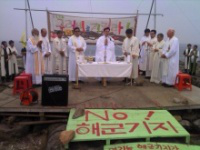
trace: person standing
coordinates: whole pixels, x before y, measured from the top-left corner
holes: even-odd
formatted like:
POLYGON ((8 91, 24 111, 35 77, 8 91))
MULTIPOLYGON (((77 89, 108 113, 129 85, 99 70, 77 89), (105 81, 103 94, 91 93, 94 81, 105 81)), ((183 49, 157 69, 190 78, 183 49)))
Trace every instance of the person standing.
POLYGON ((73 30, 73 34, 69 39, 68 43, 69 51, 69 65, 68 69, 69 77, 69 81, 73 82, 74 84, 76 80, 76 76, 77 66, 76 64, 78 60, 79 61, 81 62, 84 58, 84 51, 86 50, 86 46, 87 46, 85 41, 83 37, 81 36, 80 35, 80 29, 77 27, 76 26, 73 30))
POLYGON ((57 62, 59 63, 58 68, 59 66, 58 70, 58 74, 62 75, 63 73, 64 75, 64 70, 63 72, 64 68, 67 73, 66 59, 68 54, 67 53, 67 48, 66 41, 63 37, 63 31, 58 31, 57 33, 57 37, 54 39, 53 44, 53 52, 54 58, 52 64, 53 62, 53 73, 56 74, 56 66, 57 62), (66 68, 63 67, 66 66, 66 68))
POLYGON ((132 62, 132 71, 131 78, 135 80, 136 79, 138 78, 138 64, 139 48, 139 41, 137 37, 133 36, 133 30, 131 29, 127 29, 126 32, 126 37, 123 42, 122 49, 122 51, 127 61, 132 62), (131 58, 130 59, 130 60, 127 59, 131 58))
POLYGON ((14 45, 14 41, 10 40, 9 42, 9 46, 8 47, 11 52, 11 66, 12 80, 13 80, 15 76, 19 73, 18 68, 17 57, 18 53, 16 47, 14 45))
POLYGON ((95 61, 98 62, 112 62, 116 61, 115 48, 114 40, 110 35, 109 37, 110 29, 109 27, 105 27, 103 31, 103 35, 99 37, 97 41, 96 46, 95 61))
POLYGON ((141 38, 140 43, 140 52, 139 67, 140 71, 144 72, 143 73, 144 76, 146 74, 148 59, 147 60, 150 49, 150 29, 145 29, 144 34, 145 35, 141 38))
POLYGON ((47 31, 44 27, 42 30, 41 28, 41 35, 42 45, 42 49, 44 64, 44 70, 45 68, 44 73, 47 74, 52 74, 52 63, 51 52, 51 48, 49 40, 47 36, 47 31))
POLYGON ((12 74, 11 67, 11 52, 8 47, 7 44, 7 42, 6 41, 2 41, 1 46, 1 72, 2 82, 7 82, 5 81, 9 82, 12 74))
POLYGON ((196 45, 194 45, 192 50, 190 54, 191 59, 190 62, 190 69, 189 73, 192 75, 196 75, 196 71, 197 67, 198 63, 197 65, 197 61, 199 57, 199 52, 197 48, 199 47, 196 45))
POLYGON ((154 51, 153 63, 151 77, 150 82, 153 82, 159 84, 161 82, 162 72, 161 57, 163 50, 164 45, 165 43, 163 39, 164 37, 165 36, 161 33, 160 32, 157 36, 157 41, 155 45, 155 48, 153 49, 154 51))
POLYGON ((184 52, 183 54, 185 57, 185 63, 184 67, 185 69, 185 73, 189 73, 190 65, 190 63, 191 59, 190 54, 192 50, 192 46, 193 45, 189 44, 188 43, 187 48, 184 52))
POLYGON ((168 59, 168 67, 166 71, 167 73, 166 75, 162 76, 162 80, 163 86, 168 87, 173 87, 175 83, 176 75, 178 74, 179 70, 179 41, 177 37, 175 37, 175 30, 173 29, 169 29, 167 32, 168 39, 164 47, 163 54, 162 53, 161 58, 168 59))
POLYGON ((42 52, 42 42, 39 38, 39 33, 38 29, 34 28, 33 30, 32 28, 32 36, 28 39, 27 43, 26 64, 25 72, 28 73, 32 74, 32 80, 33 84, 38 85, 40 85, 42 82, 42 76, 44 73, 44 66, 42 52))
POLYGON ((157 41, 156 32, 156 30, 151 30, 150 35, 151 38, 149 44, 149 48, 147 60, 146 74, 146 78, 150 78, 151 76, 152 68, 153 64, 153 60, 155 52, 154 49, 155 49, 155 45, 157 41))

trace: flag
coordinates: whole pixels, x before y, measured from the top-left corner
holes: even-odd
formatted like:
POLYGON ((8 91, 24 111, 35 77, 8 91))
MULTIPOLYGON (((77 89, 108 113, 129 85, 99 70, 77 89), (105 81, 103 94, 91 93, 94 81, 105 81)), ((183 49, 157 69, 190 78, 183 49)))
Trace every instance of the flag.
POLYGON ((27 47, 26 46, 26 37, 25 32, 23 32, 21 37, 20 42, 21 43, 23 48, 27 47))

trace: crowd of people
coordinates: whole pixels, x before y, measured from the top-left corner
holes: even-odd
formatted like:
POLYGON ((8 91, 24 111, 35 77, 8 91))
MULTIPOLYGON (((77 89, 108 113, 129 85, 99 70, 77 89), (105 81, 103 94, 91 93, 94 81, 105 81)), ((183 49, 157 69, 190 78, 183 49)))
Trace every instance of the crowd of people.
MULTIPOLYGON (((179 71, 179 41, 175 34, 175 30, 170 28, 167 32, 167 40, 164 42, 164 34, 161 33, 157 34, 156 30, 145 29, 144 34, 140 41, 133 34, 133 29, 126 29, 126 37, 123 42, 122 46, 122 50, 124 58, 124 61, 132 63, 132 71, 131 78, 135 81, 140 73, 152 82, 159 84, 160 83, 166 87, 171 87, 174 85, 176 76, 179 71)), ((63 31, 57 31, 57 36, 53 41, 52 49, 47 34, 47 30, 43 28, 40 32, 35 27, 32 31, 32 36, 27 40, 26 52, 23 48, 23 54, 25 66, 25 72, 32 74, 33 84, 42 84, 42 74, 69 74, 69 81, 75 83, 77 75, 77 61, 81 62, 85 59, 84 53, 87 46, 86 42, 82 36, 79 27, 75 27, 73 30, 73 34, 67 41, 63 37, 63 31), (69 59, 67 64, 67 58, 69 59)), ((3 81, 8 81, 14 78, 14 76, 18 74, 18 69, 16 56, 18 54, 13 41, 9 41, 9 46, 7 42, 3 41, 1 45, 1 75, 3 81)), ((103 31, 103 35, 98 38, 96 45, 95 62, 112 62, 116 61, 115 48, 115 44, 114 40, 110 35, 110 28, 106 27, 103 31)), ((195 44, 191 50, 191 44, 188 44, 188 48, 184 52, 185 58, 185 71, 192 74, 195 74, 196 67, 196 63, 199 53, 195 44)))

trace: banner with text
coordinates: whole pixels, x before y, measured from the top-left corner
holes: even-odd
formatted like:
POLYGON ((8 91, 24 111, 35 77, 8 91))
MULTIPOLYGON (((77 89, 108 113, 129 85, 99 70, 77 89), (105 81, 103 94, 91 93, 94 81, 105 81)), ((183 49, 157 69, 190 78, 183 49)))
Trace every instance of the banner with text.
POLYGON ((200 146, 190 145, 183 144, 169 143, 159 143, 147 142, 143 143, 145 142, 141 143, 131 143, 119 144, 106 146, 105 145, 104 150, 200 150, 200 146))
POLYGON ((125 36, 125 30, 129 28, 133 29, 134 33, 136 32, 137 17, 135 16, 119 18, 97 18, 81 17, 71 16, 59 14, 49 13, 48 17, 49 21, 49 25, 48 25, 50 33, 50 37, 52 41, 56 36, 56 31, 60 30, 64 31, 64 34, 66 38, 67 38, 72 35, 72 32, 73 28, 78 27, 80 28, 82 35, 83 36, 85 40, 91 40, 95 41, 98 37, 102 35, 102 32, 105 27, 110 27, 111 31, 111 35, 114 39, 122 42, 125 36))
POLYGON ((189 141, 190 134, 176 121, 176 120, 168 111, 164 110, 126 110, 118 109, 120 110, 106 109, 85 109, 85 115, 73 120, 73 114, 75 113, 75 109, 70 110, 70 115, 68 119, 67 130, 75 130, 75 137, 72 141, 81 141, 102 140, 123 139, 142 138, 165 137, 185 137, 187 144, 189 141))

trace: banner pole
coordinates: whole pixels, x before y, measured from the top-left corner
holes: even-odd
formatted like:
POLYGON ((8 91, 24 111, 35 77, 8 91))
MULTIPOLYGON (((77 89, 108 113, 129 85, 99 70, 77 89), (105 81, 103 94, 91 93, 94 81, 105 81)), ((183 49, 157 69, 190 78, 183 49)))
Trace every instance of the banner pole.
POLYGON ((49 42, 51 39, 51 29, 50 18, 50 14, 48 10, 46 10, 47 14, 47 22, 48 28, 48 32, 49 42))
POLYGON ((137 28, 138 18, 139 10, 137 10, 137 14, 134 19, 135 19, 135 25, 134 32, 134 36, 136 36, 137 28))

